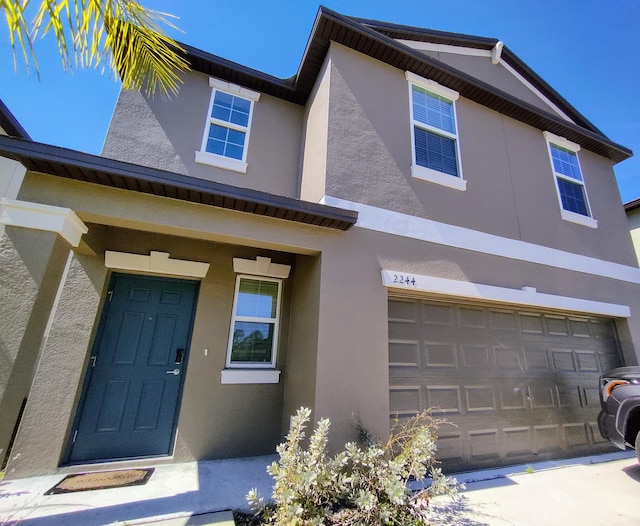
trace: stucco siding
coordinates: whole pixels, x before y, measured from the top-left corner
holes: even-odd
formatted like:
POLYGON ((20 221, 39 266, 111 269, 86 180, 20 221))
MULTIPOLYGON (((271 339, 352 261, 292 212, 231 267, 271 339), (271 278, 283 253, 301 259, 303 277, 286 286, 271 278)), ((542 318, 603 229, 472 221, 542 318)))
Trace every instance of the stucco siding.
POLYGON ((65 450, 82 385, 82 380, 89 358, 88 352, 96 326, 96 320, 106 274, 106 269, 96 257, 74 256, 70 261, 57 306, 52 312, 53 317, 49 334, 41 352, 21 426, 15 442, 6 474, 26 476, 53 472, 64 458, 65 450))
POLYGON ((0 459, 4 458, 24 400, 28 397, 36 365, 43 341, 47 324, 69 249, 65 241, 55 234, 8 226, 0 239, 0 288, 3 292, 3 299, 0 303, 0 417, 0 459))
POLYGON ((103 148, 102 155, 112 158, 192 176, 198 178, 293 197, 297 196, 303 114, 304 109, 300 106, 263 94, 255 104, 250 133, 247 157, 248 168, 244 174, 195 162, 195 152, 200 150, 212 91, 208 83, 208 76, 195 72, 187 73, 179 92, 168 105, 161 97, 149 98, 137 92, 121 91, 103 148))
POLYGON ((330 60, 326 59, 314 88, 310 96, 305 109, 301 168, 300 199, 318 203, 325 193, 328 140, 328 128, 330 68, 330 60))
POLYGON ((518 78, 502 63, 494 65, 489 57, 478 57, 452 53, 438 52, 435 58, 490 85, 540 109, 557 116, 561 116, 551 104, 539 96, 528 86, 518 78))
POLYGON ((635 264, 630 244, 625 237, 626 221, 611 162, 585 149, 578 153, 588 197, 598 228, 593 229, 563 220, 546 141, 542 132, 461 97, 456 103, 459 143, 463 178, 468 182, 466 192, 411 177, 411 129, 409 121, 409 92, 404 73, 339 45, 331 45, 331 93, 329 123, 329 154, 327 166, 327 195, 530 243, 625 264, 635 264))

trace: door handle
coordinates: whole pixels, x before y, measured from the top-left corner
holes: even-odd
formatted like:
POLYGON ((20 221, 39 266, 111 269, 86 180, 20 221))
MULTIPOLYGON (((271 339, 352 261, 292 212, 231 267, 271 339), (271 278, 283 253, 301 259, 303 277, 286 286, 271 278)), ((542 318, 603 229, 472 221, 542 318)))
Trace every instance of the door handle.
POLYGON ((180 374, 180 370, 176 368, 177 369, 169 370, 171 371, 166 371, 166 374, 172 374, 176 376, 180 374))

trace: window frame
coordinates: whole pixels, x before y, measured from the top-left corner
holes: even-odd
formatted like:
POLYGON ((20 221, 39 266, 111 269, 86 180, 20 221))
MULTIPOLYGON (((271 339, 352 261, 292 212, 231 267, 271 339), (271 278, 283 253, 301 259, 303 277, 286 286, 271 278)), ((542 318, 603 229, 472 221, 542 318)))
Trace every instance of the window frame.
POLYGON ((589 199, 583 172, 578 154, 581 148, 579 145, 562 137, 546 131, 543 132, 547 145, 547 150, 557 196, 562 218, 563 220, 591 228, 597 228, 598 222, 593 217, 593 212, 589 199), (559 180, 563 180, 581 187, 588 216, 565 209, 562 201, 559 180), (575 156, 580 175, 580 180, 556 171, 552 151, 552 147, 570 152, 575 156))
POLYGON ((276 366, 279 336, 279 330, 283 280, 281 279, 267 276, 239 273, 236 277, 231 321, 226 356, 226 368, 231 369, 272 369, 276 366), (237 321, 269 323, 273 323, 274 327, 271 354, 271 360, 268 362, 232 362, 232 354, 233 340, 235 329, 235 325, 237 321), (247 279, 261 281, 274 282, 278 284, 278 291, 276 301, 275 318, 271 318, 244 316, 238 316, 237 312, 240 284, 242 279, 247 279))
POLYGON ((260 93, 249 89, 214 78, 209 78, 209 85, 212 89, 201 143, 200 150, 195 152, 195 159, 197 163, 204 164, 242 173, 246 173, 247 167, 247 155, 255 103, 260 99, 260 93), (243 132, 245 136, 242 155, 242 159, 237 159, 206 151, 210 128, 213 124, 229 129, 243 132), (219 91, 245 100, 250 103, 249 115, 246 127, 233 123, 217 119, 212 116, 212 112, 216 95, 219 91))
POLYGON ((468 182, 463 178, 462 164, 461 160, 459 131, 457 119, 456 102, 459 97, 459 93, 443 86, 432 80, 421 77, 406 70, 405 77, 408 82, 409 98, 411 145, 412 158, 411 173, 413 177, 465 192, 468 182), (415 131, 416 127, 438 136, 453 140, 455 145, 456 161, 458 175, 453 175, 430 168, 418 165, 416 161, 415 131), (434 95, 443 98, 451 103, 452 109, 455 134, 428 124, 418 121, 414 118, 413 99, 413 85, 434 95))

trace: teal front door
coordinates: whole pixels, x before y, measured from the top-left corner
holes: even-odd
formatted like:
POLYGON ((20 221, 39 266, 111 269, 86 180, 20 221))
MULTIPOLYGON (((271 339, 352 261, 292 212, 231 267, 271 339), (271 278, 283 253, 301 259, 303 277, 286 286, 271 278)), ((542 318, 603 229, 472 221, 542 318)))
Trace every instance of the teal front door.
POLYGON ((71 437, 69 463, 77 463, 166 455, 171 454, 194 315, 198 284, 192 281, 120 274, 113 275, 87 373, 87 380, 71 437))

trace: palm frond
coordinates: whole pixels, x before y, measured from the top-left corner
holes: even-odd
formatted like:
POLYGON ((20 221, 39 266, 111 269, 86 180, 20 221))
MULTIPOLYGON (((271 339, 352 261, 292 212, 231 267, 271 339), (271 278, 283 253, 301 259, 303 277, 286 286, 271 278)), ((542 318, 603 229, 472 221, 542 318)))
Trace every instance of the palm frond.
POLYGON ((175 28, 169 19, 173 16, 145 8, 137 0, 41 0, 31 25, 25 20, 25 12, 31 0, 0 0, 0 10, 5 13, 9 30, 10 42, 14 51, 14 64, 16 64, 16 48, 21 48, 27 66, 30 58, 38 71, 33 44, 36 38, 52 33, 56 40, 64 69, 70 69, 75 65, 79 67, 93 67, 110 70, 114 76, 120 79, 125 89, 143 90, 149 95, 153 95, 159 90, 164 97, 175 94, 181 81, 180 72, 188 70, 189 66, 184 57, 184 50, 163 31, 162 27, 175 28))

